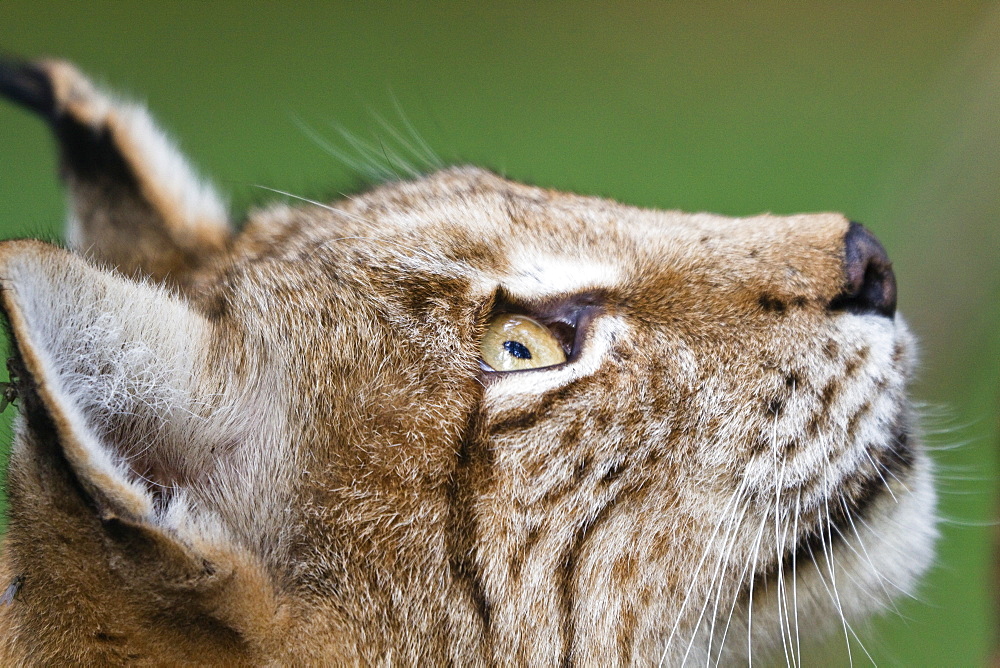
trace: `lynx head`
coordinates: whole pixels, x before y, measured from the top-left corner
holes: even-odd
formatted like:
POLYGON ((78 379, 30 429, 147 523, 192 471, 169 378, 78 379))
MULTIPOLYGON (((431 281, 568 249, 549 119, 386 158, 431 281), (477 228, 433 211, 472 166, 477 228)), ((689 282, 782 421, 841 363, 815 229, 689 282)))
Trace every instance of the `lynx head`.
POLYGON ((895 309, 895 283, 885 251, 865 229, 834 214, 740 218, 646 210, 517 184, 476 168, 453 168, 328 204, 279 205, 252 213, 236 232, 214 192, 198 180, 140 107, 110 99, 63 62, 0 67, 0 90, 45 117, 58 139, 71 203, 68 250, 32 240, 0 244, 1 302, 12 332, 19 412, 8 481, 10 511, 0 573, 11 586, 0 608, 0 644, 8 662, 310 664, 566 664, 732 662, 760 653, 794 654, 817 629, 844 630, 909 589, 929 563, 935 530, 930 465, 918 442, 906 393, 914 346, 895 309))

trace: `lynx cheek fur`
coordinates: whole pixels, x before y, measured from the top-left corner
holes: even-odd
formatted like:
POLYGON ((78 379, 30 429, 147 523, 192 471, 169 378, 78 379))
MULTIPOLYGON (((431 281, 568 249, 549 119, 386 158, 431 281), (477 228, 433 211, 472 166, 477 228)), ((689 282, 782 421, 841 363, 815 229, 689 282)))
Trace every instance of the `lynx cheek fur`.
POLYGON ((916 438, 906 388, 914 346, 895 309, 895 283, 884 251, 866 230, 836 214, 739 218, 652 211, 520 185, 475 168, 451 168, 414 181, 391 183, 333 204, 280 205, 252 214, 237 233, 212 190, 199 182, 141 108, 105 97, 67 63, 6 63, 0 67, 0 91, 46 118, 59 141, 71 200, 70 251, 32 240, 0 244, 1 301, 12 331, 19 412, 8 480, 10 514, 0 570, 7 593, 0 607, 2 664, 210 663, 260 665, 668 665, 745 662, 749 654, 798 663, 805 640, 830 630, 842 632, 908 590, 930 562, 935 530, 931 466, 916 438), (496 323, 526 322, 559 362, 537 368, 496 372, 493 355, 531 366, 539 354, 496 323))

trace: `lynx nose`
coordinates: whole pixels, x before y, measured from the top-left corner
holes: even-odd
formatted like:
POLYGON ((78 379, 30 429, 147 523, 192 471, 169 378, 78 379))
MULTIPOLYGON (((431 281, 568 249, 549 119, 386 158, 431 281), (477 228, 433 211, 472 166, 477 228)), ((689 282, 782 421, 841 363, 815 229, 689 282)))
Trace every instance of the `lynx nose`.
POLYGON ((845 310, 858 314, 878 314, 892 318, 896 309, 897 291, 895 278, 889 258, 884 248, 874 235, 859 223, 851 222, 845 237, 845 259, 844 263, 845 283, 842 292, 830 302, 830 309, 835 310, 845 310))

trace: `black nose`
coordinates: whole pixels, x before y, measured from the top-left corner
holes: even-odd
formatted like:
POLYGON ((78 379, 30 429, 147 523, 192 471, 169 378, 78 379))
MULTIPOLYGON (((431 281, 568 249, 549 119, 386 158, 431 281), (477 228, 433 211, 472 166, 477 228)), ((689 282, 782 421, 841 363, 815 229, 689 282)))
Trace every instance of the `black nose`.
POLYGON ((845 259, 844 263, 845 281, 843 291, 829 303, 832 310, 845 310, 858 314, 879 314, 892 318, 896 309, 897 291, 895 278, 889 258, 884 248, 874 235, 859 223, 851 222, 845 237, 845 259))

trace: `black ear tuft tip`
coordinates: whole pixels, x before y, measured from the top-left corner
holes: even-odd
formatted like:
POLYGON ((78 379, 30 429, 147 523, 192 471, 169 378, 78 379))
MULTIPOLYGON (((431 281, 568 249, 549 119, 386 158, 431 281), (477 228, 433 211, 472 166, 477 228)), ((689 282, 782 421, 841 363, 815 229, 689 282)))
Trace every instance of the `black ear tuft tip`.
POLYGON ((41 67, 36 64, 24 61, 6 54, 0 54, 0 95, 31 110, 49 120, 54 120, 56 109, 55 95, 49 74, 41 67))

